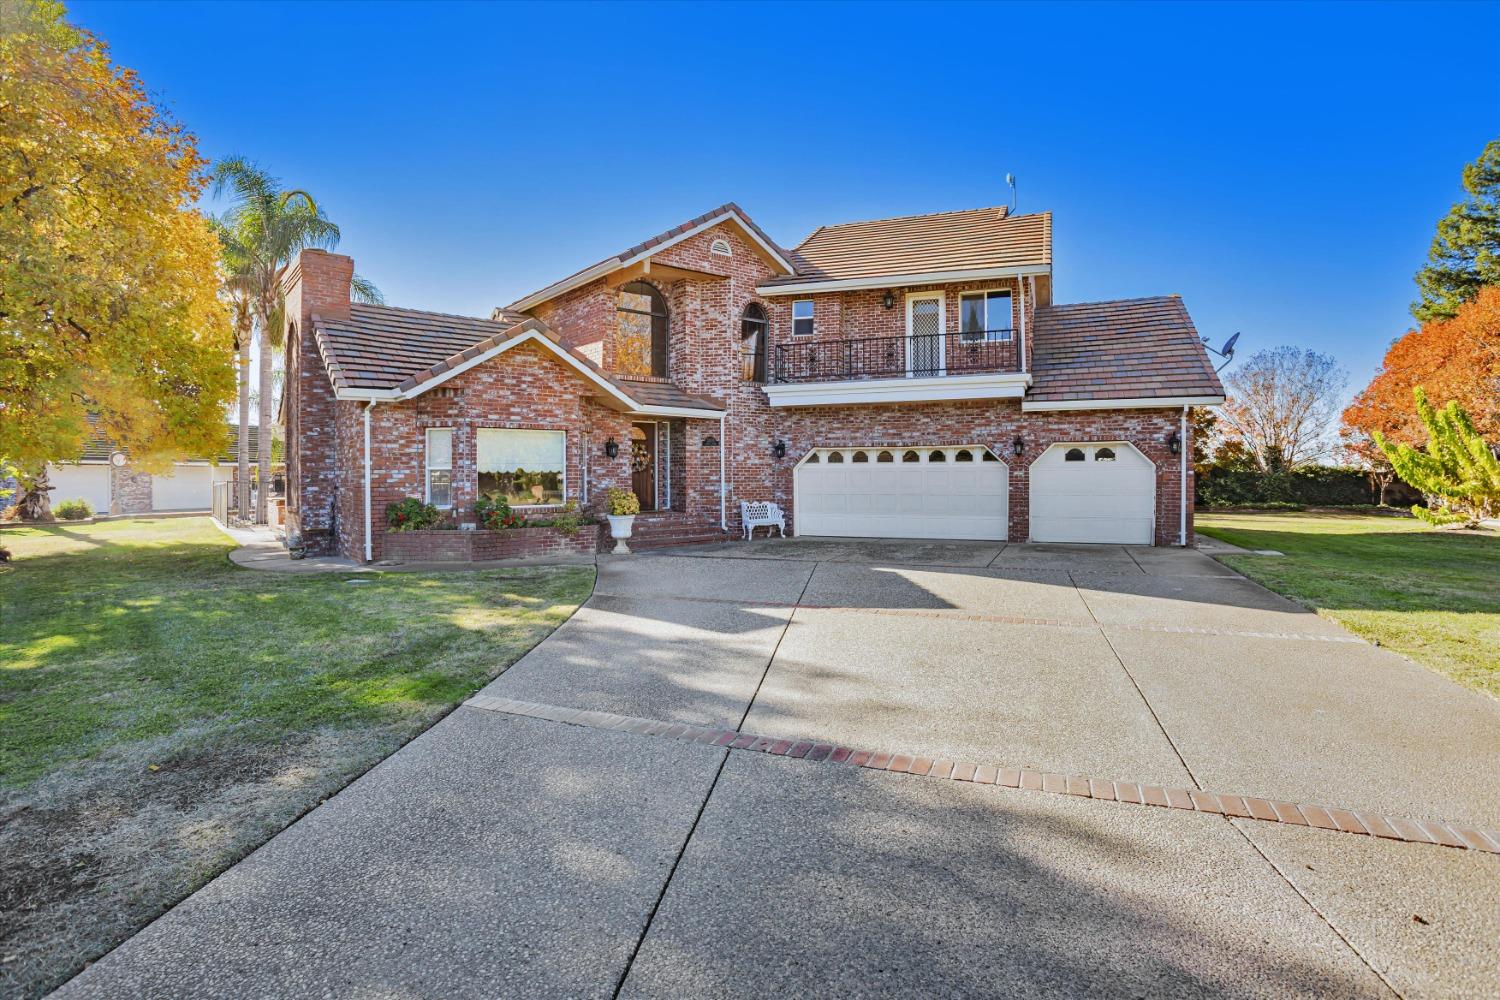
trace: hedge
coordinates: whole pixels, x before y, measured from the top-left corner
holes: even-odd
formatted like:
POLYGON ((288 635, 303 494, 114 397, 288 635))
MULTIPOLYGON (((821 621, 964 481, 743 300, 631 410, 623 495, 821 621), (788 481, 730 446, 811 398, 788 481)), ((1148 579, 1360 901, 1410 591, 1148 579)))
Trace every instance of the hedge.
MULTIPOLYGON (((1316 506, 1342 506, 1373 505, 1379 501, 1379 489, 1368 474, 1360 469, 1314 466, 1278 474, 1263 473, 1258 470, 1230 470, 1212 467, 1196 477, 1196 502, 1201 507, 1244 506, 1271 503, 1316 506)), ((1391 503, 1397 490, 1388 489, 1387 502, 1391 503)))

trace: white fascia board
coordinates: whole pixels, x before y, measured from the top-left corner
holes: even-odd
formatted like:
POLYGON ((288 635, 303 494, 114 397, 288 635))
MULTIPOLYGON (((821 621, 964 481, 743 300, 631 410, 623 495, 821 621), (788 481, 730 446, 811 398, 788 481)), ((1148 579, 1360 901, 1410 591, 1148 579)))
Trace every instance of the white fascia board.
POLYGON ((1028 373, 1002 373, 986 375, 880 379, 876 380, 782 384, 768 384, 763 387, 773 408, 787 407, 873 404, 1015 398, 1022 398, 1032 379, 1028 373))
POLYGON ((1136 398, 1041 401, 1022 400, 1022 412, 1064 411, 1069 410, 1140 409, 1167 409, 1188 406, 1212 406, 1221 405, 1226 401, 1224 396, 1180 396, 1176 397, 1136 398))
POLYGON ((336 390, 335 398, 339 400, 369 401, 398 400, 402 398, 402 394, 398 391, 393 389, 366 389, 352 388, 336 390))
POLYGON ((758 286, 757 293, 769 297, 850 290, 872 289, 1001 278, 1018 278, 1030 275, 1050 275, 1051 269, 1045 266, 1028 266, 955 270, 900 274, 758 286))
POLYGON ((628 416, 683 417, 697 419, 714 419, 722 421, 727 415, 727 411, 682 407, 651 405, 631 410, 628 416))
POLYGON ((727 220, 735 221, 742 233, 760 247, 773 259, 781 264, 787 273, 795 273, 795 268, 781 252, 761 238, 756 232, 737 212, 729 211, 714 217, 687 231, 624 260, 612 258, 517 301, 507 308, 515 311, 524 312, 540 304, 601 277, 650 258, 694 236, 727 220))

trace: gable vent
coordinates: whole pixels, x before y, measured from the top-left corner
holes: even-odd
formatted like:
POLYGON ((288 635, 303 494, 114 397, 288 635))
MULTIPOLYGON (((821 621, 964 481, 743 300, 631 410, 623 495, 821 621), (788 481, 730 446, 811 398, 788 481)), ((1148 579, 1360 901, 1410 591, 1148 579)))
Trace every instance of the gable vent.
POLYGON ((728 257, 732 256, 732 250, 730 244, 725 240, 721 238, 713 241, 710 247, 710 254, 728 257))

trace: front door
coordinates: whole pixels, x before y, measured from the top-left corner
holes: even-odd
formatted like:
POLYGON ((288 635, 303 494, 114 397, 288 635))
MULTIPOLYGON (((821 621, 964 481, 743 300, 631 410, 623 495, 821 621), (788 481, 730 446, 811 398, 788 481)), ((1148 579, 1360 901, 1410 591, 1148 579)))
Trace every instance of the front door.
POLYGON ((944 296, 940 293, 917 293, 909 296, 907 302, 907 353, 909 377, 932 376, 944 374, 944 360, 943 328, 944 296))
POLYGON ((632 424, 631 441, 632 488, 638 497, 642 511, 657 509, 657 427, 655 423, 632 424))

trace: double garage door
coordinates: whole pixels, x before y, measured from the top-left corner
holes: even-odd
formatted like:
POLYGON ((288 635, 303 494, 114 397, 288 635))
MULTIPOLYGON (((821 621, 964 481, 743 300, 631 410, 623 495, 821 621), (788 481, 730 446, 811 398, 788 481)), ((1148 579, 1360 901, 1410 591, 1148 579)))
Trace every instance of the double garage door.
MULTIPOLYGON (((1007 540, 1009 467, 982 445, 937 448, 815 449, 796 469, 794 508, 797 533, 806 535, 1007 540)), ((1151 462, 1131 445, 1119 441, 1053 445, 1029 467, 1031 541, 1152 544, 1155 503, 1155 469, 1151 462)))
MULTIPOLYGON (((234 470, 227 465, 216 468, 206 465, 177 463, 170 472, 151 476, 151 511, 207 511, 212 507, 212 487, 214 482, 230 480, 234 470)), ((81 498, 87 501, 96 513, 109 513, 111 508, 111 466, 103 463, 84 464, 57 464, 49 466, 49 481, 53 488, 51 498, 54 504, 65 500, 81 498)))

